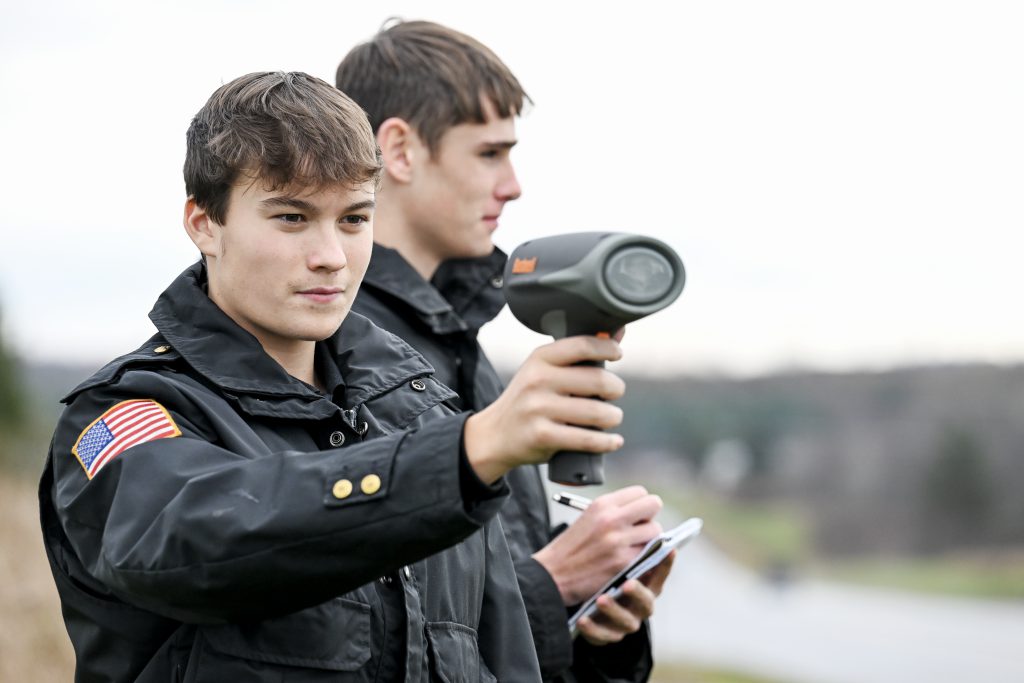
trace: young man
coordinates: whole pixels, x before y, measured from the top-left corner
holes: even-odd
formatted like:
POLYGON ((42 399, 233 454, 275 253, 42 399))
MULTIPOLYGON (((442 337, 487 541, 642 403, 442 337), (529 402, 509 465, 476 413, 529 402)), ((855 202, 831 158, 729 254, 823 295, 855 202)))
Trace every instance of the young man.
MULTIPOLYGON (((516 142, 514 117, 521 112, 526 95, 514 75, 489 49, 470 37, 432 22, 396 22, 380 31, 374 39, 353 49, 338 66, 336 84, 367 111, 382 152, 385 170, 377 207, 374 254, 356 309, 386 329, 401 336, 428 359, 441 381, 459 392, 462 409, 475 410, 502 403, 500 380, 477 342, 478 329, 492 319, 505 303, 500 284, 506 255, 495 249, 491 238, 505 204, 519 197, 521 190, 508 155, 516 142)), ((586 599, 633 558, 641 545, 661 531, 654 519, 662 502, 639 487, 626 488, 601 497, 568 529, 553 539, 543 485, 537 467, 524 467, 509 473, 512 496, 499 513, 509 541, 545 679, 581 680, 647 680, 652 663, 645 620, 671 566, 667 562, 643 582, 631 581, 621 602, 602 599, 600 617, 581 622, 582 637, 573 644, 566 626, 567 608, 586 599)))
POLYGON ((380 162, 372 130, 360 108, 333 87, 303 73, 257 73, 220 87, 193 120, 187 136, 185 230, 204 256, 163 292, 149 315, 159 332, 139 349, 112 362, 67 395, 39 491, 45 543, 76 657, 78 681, 333 681, 540 680, 533 645, 505 539, 494 516, 507 491, 502 475, 520 463, 544 461, 558 448, 608 449, 620 444, 620 437, 557 425, 547 414, 608 428, 618 423, 619 410, 569 394, 618 396, 622 383, 608 372, 570 367, 577 359, 616 359, 619 347, 612 341, 580 338, 540 348, 509 387, 506 403, 467 418, 445 406, 454 394, 431 377, 429 365, 405 343, 349 311, 369 261, 380 162))

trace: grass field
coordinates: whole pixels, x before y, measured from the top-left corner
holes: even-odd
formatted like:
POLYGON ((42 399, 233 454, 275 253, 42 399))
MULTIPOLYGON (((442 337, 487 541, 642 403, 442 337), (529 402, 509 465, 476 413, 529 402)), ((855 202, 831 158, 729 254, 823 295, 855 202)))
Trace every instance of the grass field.
POLYGON ((1024 549, 989 549, 982 551, 952 553, 931 557, 865 557, 837 560, 817 556, 812 545, 810 521, 791 506, 783 503, 727 503, 709 496, 681 496, 659 491, 667 504, 686 513, 704 518, 704 534, 736 561, 757 570, 766 571, 782 566, 805 576, 926 593, 996 599, 1024 599, 1024 549))
POLYGON ((67 682, 73 679, 73 653, 61 619, 58 598, 44 553, 39 525, 35 483, 27 478, 0 477, 0 500, 4 500, 5 522, 0 527, 0 601, 0 681, 20 681, 36 683, 67 682))
POLYGON ((657 664, 649 683, 784 683, 774 679, 758 678, 732 672, 706 669, 698 667, 671 663, 673 664, 657 664))
POLYGON ((834 579, 868 585, 947 595, 996 599, 1024 599, 1024 552, 1018 551, 993 552, 989 551, 947 555, 935 558, 886 558, 815 564, 813 569, 816 574, 834 579))

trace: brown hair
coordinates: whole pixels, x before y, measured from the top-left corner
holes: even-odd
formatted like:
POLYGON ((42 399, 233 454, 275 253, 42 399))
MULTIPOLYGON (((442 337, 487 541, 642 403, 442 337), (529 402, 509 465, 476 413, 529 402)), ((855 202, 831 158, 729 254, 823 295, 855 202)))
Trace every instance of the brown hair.
POLYGON ((388 20, 373 39, 353 48, 339 64, 336 75, 336 86, 355 100, 366 111, 375 132, 387 118, 398 117, 407 121, 423 139, 432 153, 436 152, 442 135, 451 127, 466 122, 484 123, 483 98, 490 100, 501 119, 522 113, 523 101, 532 102, 508 67, 488 48, 469 36, 433 22, 388 20))
POLYGON ((223 224, 226 218, 230 190, 242 174, 254 176, 272 189, 295 185, 322 188, 334 184, 354 185, 380 179, 381 160, 373 132, 364 113, 350 98, 325 82, 301 72, 260 72, 240 77, 218 88, 193 119, 187 133, 187 146, 184 175, 187 194, 217 222, 223 224))

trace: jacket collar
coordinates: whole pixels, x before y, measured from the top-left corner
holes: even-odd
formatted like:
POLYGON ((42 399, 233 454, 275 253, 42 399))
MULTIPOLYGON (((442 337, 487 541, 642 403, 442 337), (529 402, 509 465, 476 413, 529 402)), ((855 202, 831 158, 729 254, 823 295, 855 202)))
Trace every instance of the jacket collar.
MULTIPOLYGON (((158 299, 149 315, 159 332, 190 366, 206 379, 229 393, 245 394, 274 399, 297 399, 302 402, 327 402, 318 391, 290 375, 266 353, 256 339, 232 320, 206 296, 206 267, 200 262, 184 271, 158 299)), ((397 337, 379 328, 358 313, 350 312, 337 332, 323 343, 340 369, 344 383, 344 402, 350 408, 392 389, 411 378, 431 374, 434 370, 413 348, 397 337)), ((245 402, 256 406, 261 399, 245 402)))
POLYGON ((470 259, 454 259, 443 262, 429 283, 396 251, 375 243, 370 264, 362 285, 383 291, 403 303, 435 334, 448 334, 456 332, 475 331, 494 318, 505 304, 502 275, 508 257, 497 247, 489 256, 470 259))

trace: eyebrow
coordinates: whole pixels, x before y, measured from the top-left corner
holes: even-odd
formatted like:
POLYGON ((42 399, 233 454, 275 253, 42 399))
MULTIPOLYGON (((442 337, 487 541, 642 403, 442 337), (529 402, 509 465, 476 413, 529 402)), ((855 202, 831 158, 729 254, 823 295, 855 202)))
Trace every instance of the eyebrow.
POLYGON ((500 140, 498 141, 485 141, 480 144, 480 148, 488 148, 511 149, 519 142, 516 140, 509 141, 505 140, 500 140))
POLYGON ((310 202, 293 196, 283 195, 278 195, 263 200, 259 203, 264 207, 273 208, 278 208, 282 207, 291 208, 296 208, 306 212, 315 212, 315 207, 310 202))
MULTIPOLYGON (((265 199, 260 202, 261 205, 268 208, 295 208, 307 213, 314 214, 318 213, 317 207, 313 204, 303 199, 297 197, 286 195, 281 195, 265 199)), ((346 207, 343 212, 346 213, 376 207, 376 202, 372 199, 368 199, 362 201, 356 202, 346 207)))
POLYGON ((370 199, 357 202, 352 204, 345 208, 346 213, 359 210, 376 207, 376 201, 372 199, 370 199))

